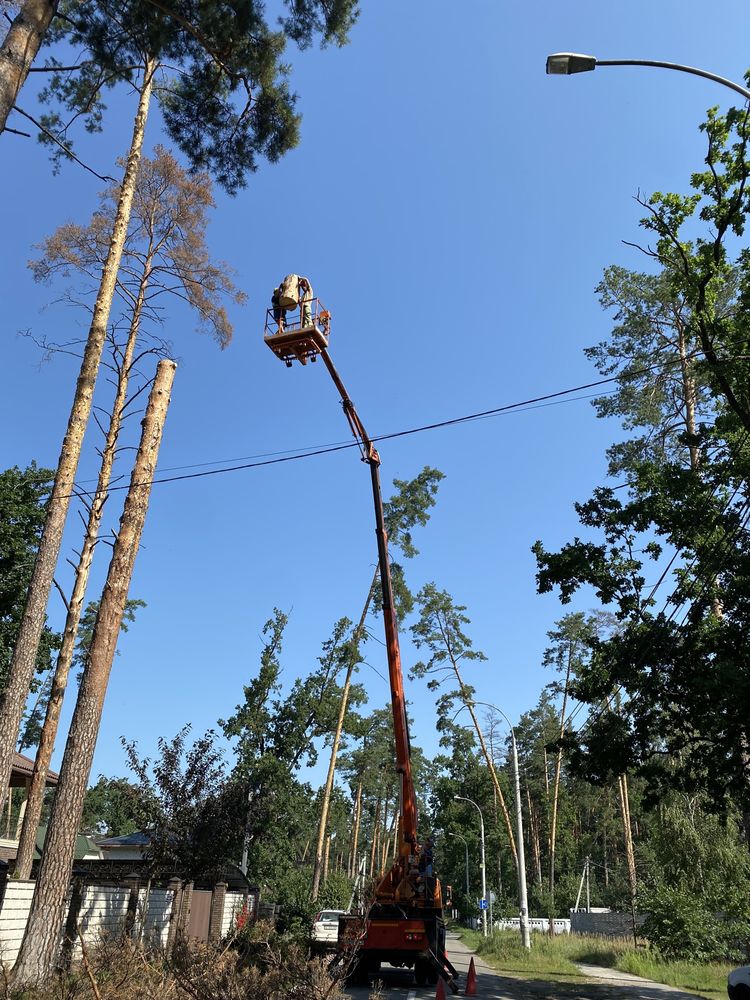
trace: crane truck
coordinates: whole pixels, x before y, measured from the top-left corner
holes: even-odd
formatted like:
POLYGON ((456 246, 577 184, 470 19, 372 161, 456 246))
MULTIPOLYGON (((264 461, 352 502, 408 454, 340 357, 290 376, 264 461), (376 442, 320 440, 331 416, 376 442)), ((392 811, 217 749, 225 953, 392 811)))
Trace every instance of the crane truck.
POLYGON ((285 323, 282 328, 270 309, 266 318, 265 343, 290 367, 296 359, 303 364, 321 357, 339 393, 347 420, 360 449, 362 461, 369 466, 374 506, 379 569, 395 743, 395 767, 399 783, 398 849, 392 866, 377 879, 367 913, 339 916, 339 952, 350 964, 350 979, 364 981, 376 974, 382 963, 413 969, 416 985, 435 984, 441 976, 453 993, 458 993, 458 974, 446 955, 445 926, 441 882, 432 875, 432 865, 419 864, 424 850, 417 836, 417 799, 413 779, 405 695, 379 472, 380 458, 361 421, 328 352, 330 313, 314 298, 306 325, 285 323))

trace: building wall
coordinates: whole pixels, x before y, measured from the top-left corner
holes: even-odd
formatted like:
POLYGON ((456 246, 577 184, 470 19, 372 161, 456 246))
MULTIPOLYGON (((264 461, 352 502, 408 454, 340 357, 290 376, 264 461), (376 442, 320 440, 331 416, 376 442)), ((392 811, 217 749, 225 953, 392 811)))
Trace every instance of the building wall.
MULTIPOLYGON (((571 932, 582 934, 592 934, 613 937, 632 936, 633 930, 633 921, 630 913, 612 912, 597 912, 571 911, 571 932)), ((636 926, 640 928, 646 919, 648 914, 636 913, 636 926)))

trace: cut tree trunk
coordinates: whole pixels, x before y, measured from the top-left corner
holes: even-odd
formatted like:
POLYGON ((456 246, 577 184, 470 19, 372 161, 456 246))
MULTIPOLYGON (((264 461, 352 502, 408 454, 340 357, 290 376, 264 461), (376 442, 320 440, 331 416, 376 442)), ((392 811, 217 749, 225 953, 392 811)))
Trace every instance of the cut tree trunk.
POLYGON ((359 778, 355 801, 352 840, 350 855, 350 866, 348 872, 349 877, 355 877, 359 869, 358 858, 358 845, 361 816, 362 784, 362 779, 359 778))
POLYGON ((378 836, 380 827, 379 826, 381 803, 381 798, 379 797, 376 803, 376 807, 374 816, 372 840, 370 858, 370 873, 371 877, 375 875, 375 866, 378 836))
POLYGON ((636 898, 637 892, 637 878, 632 835, 632 829, 629 804, 629 795, 626 775, 623 773, 619 778, 619 784, 620 802, 629 882, 632 926, 632 930, 635 946, 637 947, 636 898))
MULTIPOLYGON (((557 752, 555 771, 550 828, 550 878, 549 885, 550 897, 549 930, 550 937, 554 935, 555 882, 556 832, 560 782, 562 763, 562 747, 557 752)), ((561 742, 564 735, 566 720, 566 712, 569 684, 572 662, 572 647, 569 643, 566 675, 564 688, 563 703, 561 708, 560 737, 561 742)))
POLYGON ((458 682, 462 700, 470 714, 494 787, 502 812, 513 859, 516 869, 518 869, 518 859, 515 839, 512 824, 505 800, 501 789, 492 757, 488 749, 471 701, 464 693, 466 689, 460 674, 457 663, 452 658, 452 667, 458 682))
POLYGON ((129 223, 156 65, 149 60, 146 66, 125 170, 119 196, 109 251, 104 265, 71 411, 27 595, 26 604, 9 670, 8 681, 0 709, 0 795, 5 795, 9 784, 14 750, 25 705, 36 664, 39 643, 45 620, 46 608, 52 584, 86 427, 89 417, 119 268, 129 223))
POLYGON ((16 102, 19 93, 24 84, 57 9, 57 3, 49 0, 24 0, 0 47, 0 133, 6 129, 8 118, 16 102))
POLYGON ((13 984, 19 988, 46 980, 54 971, 65 916, 66 900, 74 859, 76 841, 103 709, 103 705, 132 575, 145 521, 176 364, 171 361, 160 361, 142 425, 142 434, 93 632, 90 650, 70 727, 31 908, 19 954, 13 972, 13 984))
POLYGON ((25 880, 30 878, 48 771, 54 747, 70 669, 73 661, 76 638, 95 549, 106 502, 127 395, 130 374, 150 272, 150 262, 147 256, 137 297, 134 304, 128 336, 118 374, 115 398, 103 449, 96 490, 90 504, 84 539, 76 569, 73 589, 68 607, 62 645, 58 654, 52 687, 49 698, 34 765, 13 877, 25 880))
MULTIPOLYGON (((341 697, 336 729, 332 743, 326 782, 322 799, 313 870, 311 901, 315 902, 318 896, 321 882, 322 853, 330 806, 330 801, 335 778, 338 751, 347 710, 353 672, 357 664, 357 658, 354 651, 358 650, 367 614, 374 594, 379 572, 376 568, 358 625, 353 634, 353 651, 348 665, 341 697)), ((356 843, 352 854, 356 855, 356 843)), ((358 795, 361 795, 361 781, 358 795)))

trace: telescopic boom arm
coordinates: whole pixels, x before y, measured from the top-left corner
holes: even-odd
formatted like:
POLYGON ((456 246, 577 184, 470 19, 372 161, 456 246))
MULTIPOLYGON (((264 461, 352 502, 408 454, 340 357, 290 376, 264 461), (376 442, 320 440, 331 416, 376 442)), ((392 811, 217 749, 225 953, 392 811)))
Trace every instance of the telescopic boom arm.
POLYGON ((347 419, 354 435, 361 447, 362 459, 370 468, 375 515, 384 622, 397 762, 397 771, 400 776, 400 803, 399 856, 404 857, 415 853, 417 842, 417 807, 412 775, 409 736, 397 624, 393 600, 393 592, 379 474, 380 458, 370 439, 326 349, 321 349, 320 354, 338 390, 347 419))

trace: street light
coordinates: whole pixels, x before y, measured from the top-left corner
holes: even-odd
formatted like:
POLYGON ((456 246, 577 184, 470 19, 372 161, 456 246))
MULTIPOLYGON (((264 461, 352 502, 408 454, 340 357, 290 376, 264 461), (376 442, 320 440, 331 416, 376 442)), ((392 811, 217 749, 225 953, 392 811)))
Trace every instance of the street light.
POLYGON ((470 893, 469 868, 469 862, 468 845, 466 840, 462 835, 448 832, 446 836, 458 838, 463 842, 465 850, 465 874, 466 896, 469 897, 470 893))
POLYGON ((546 62, 546 74, 551 75, 569 75, 577 73, 591 71, 600 66, 621 66, 625 65, 654 67, 675 70, 699 76, 711 80, 727 87, 743 96, 746 100, 750 100, 750 90, 728 79, 701 69, 681 64, 659 61, 634 59, 620 60, 600 60, 593 56, 579 53, 560 52, 549 55, 546 62))
MULTIPOLYGON (((482 888, 482 898, 486 908, 487 902, 485 860, 485 838, 483 816, 482 812, 478 804, 472 800, 463 796, 455 795, 454 800, 466 801, 473 805, 479 813, 480 819, 480 861, 482 888)), ((487 910, 483 907, 482 912, 483 935, 487 937, 487 910)))
POLYGON ((519 921, 522 944, 525 949, 530 949, 530 933, 528 921, 528 904, 525 861, 524 835, 517 746, 514 728, 505 713, 494 704, 481 701, 472 701, 472 705, 481 705, 493 709, 504 719, 510 731, 512 752, 512 765, 514 780, 516 815, 518 875, 519 921))

